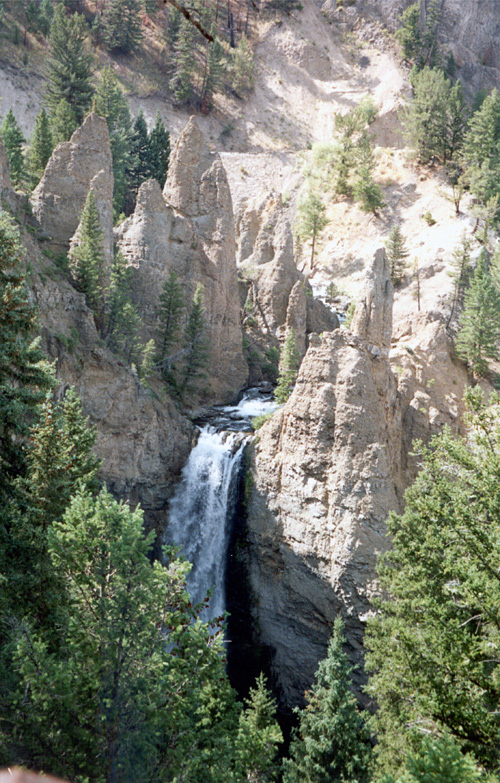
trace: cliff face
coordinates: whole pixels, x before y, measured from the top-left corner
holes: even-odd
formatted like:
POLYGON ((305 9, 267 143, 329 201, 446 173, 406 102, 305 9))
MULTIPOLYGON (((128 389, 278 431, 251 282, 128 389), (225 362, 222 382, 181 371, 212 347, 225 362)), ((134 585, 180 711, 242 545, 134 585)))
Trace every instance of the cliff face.
POLYGON ((263 644, 274 651, 273 669, 287 704, 298 703, 324 653, 335 615, 342 609, 346 617, 346 630, 353 657, 359 659, 362 640, 362 620, 375 590, 375 559, 384 546, 385 520, 389 510, 398 508, 399 453, 396 434, 400 429, 396 382, 389 365, 386 337, 390 332, 392 291, 384 252, 378 251, 365 297, 366 304, 355 335, 343 330, 312 337, 290 400, 260 431, 253 464, 253 484, 248 509, 251 584, 255 595, 255 613, 263 644), (378 313, 390 320, 379 330, 378 313))
MULTIPOLYGON (((290 400, 259 431, 251 462, 252 485, 248 495, 248 565, 254 604, 254 619, 262 644, 270 654, 273 676, 288 706, 300 703, 326 647, 336 613, 341 612, 345 619, 347 642, 353 662, 361 664, 364 621, 377 591, 376 562, 378 554, 388 546, 385 523, 390 512, 402 510, 404 491, 419 469, 411 447, 416 437, 426 441, 446 423, 458 431, 463 410, 461 399, 468 381, 465 369, 452 360, 442 317, 437 313, 419 313, 398 324, 396 334, 392 334, 392 289, 385 252, 379 249, 372 264, 349 331, 341 329, 318 336, 313 334, 290 400)), ((364 675, 357 670, 357 685, 364 675)))
POLYGON ((112 207, 113 181, 111 148, 106 123, 103 118, 91 113, 87 117, 81 127, 77 129, 69 141, 59 144, 54 151, 48 163, 42 179, 34 191, 31 200, 33 212, 37 221, 40 234, 55 253, 67 252, 70 243, 78 228, 81 213, 90 188, 94 191, 99 212, 103 237, 103 250, 106 263, 111 264, 113 252, 113 211, 112 207))
POLYGON ((236 262, 236 250, 231 197, 224 169, 218 156, 210 151, 193 117, 179 138, 174 149, 163 196, 157 183, 149 180, 140 187, 135 213, 120 226, 117 232, 118 243, 125 257, 134 268, 134 296, 145 325, 148 338, 154 336, 158 326, 159 296, 170 271, 175 271, 183 287, 186 301, 190 302, 198 283, 202 283, 204 290, 203 300, 208 328, 210 355, 206 401, 224 402, 232 400, 246 383, 248 370, 243 354, 236 262))
POLYGON ((86 305, 84 297, 59 275, 55 274, 52 264, 43 257, 31 237, 25 235, 24 242, 34 270, 30 286, 39 307, 43 340, 48 354, 55 361, 60 395, 69 386, 74 386, 81 399, 85 413, 97 429, 96 453, 103 461, 101 477, 111 491, 134 505, 139 502, 145 510, 146 524, 159 530, 164 526, 166 505, 173 484, 188 456, 194 435, 194 429, 159 387, 154 394, 141 384, 135 373, 103 346, 96 329, 93 315, 86 305))
MULTIPOLYGON (((453 55, 467 89, 472 92, 483 86, 490 87, 500 84, 500 20, 497 0, 442 0, 442 19, 439 30, 438 39, 453 55)), ((399 26, 398 17, 405 8, 411 4, 411 0, 357 0, 356 11, 376 17, 382 20, 389 30, 393 31, 399 26)), ((429 10, 431 0, 420 0, 422 19, 429 10)))

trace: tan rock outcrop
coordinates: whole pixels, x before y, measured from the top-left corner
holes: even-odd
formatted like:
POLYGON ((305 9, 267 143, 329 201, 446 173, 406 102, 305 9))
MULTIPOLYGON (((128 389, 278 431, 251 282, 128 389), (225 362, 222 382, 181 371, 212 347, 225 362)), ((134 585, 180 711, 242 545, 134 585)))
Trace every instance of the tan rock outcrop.
POLYGON ((209 368, 207 379, 208 391, 204 401, 219 402, 232 400, 245 384, 249 371, 243 356, 241 323, 235 252, 235 242, 231 198, 224 169, 218 156, 210 151, 203 135, 192 117, 174 149, 163 197, 157 182, 149 181, 140 186, 135 213, 118 228, 117 237, 120 248, 130 264, 134 266, 134 298, 147 330, 147 336, 153 337, 158 327, 159 298, 163 285, 171 270, 176 272, 184 288, 186 303, 191 301, 198 282, 204 286, 204 303, 210 351, 209 368))
MULTIPOLYGON (((442 13, 438 33, 438 42, 445 51, 452 52, 457 66, 461 69, 465 88, 472 93, 482 86, 492 87, 500 84, 500 57, 499 53, 500 33, 500 23, 497 0, 442 0, 441 5, 442 13)), ((357 0, 355 9, 346 8, 352 16, 354 11, 363 14, 375 15, 392 32, 400 26, 399 18, 401 13, 409 4, 406 0, 357 0)), ((424 23, 430 7, 431 0, 420 0, 421 19, 424 23)), ((323 7, 327 13, 329 7, 335 8, 331 0, 326 0, 323 7)))
POLYGON ((112 204, 113 190, 112 156, 106 121, 92 112, 86 118, 81 127, 76 130, 69 141, 59 144, 53 152, 40 182, 34 191, 31 200, 33 212, 38 224, 41 236, 47 240, 47 244, 56 252, 66 252, 78 227, 82 210, 90 188, 92 188, 97 202, 103 234, 103 250, 106 263, 111 264, 113 252, 113 208, 112 204))
POLYGON ((240 257, 246 256, 239 266, 247 286, 246 309, 255 328, 251 330, 252 342, 264 346, 277 346, 284 341, 290 327, 294 328, 300 355, 304 356, 308 334, 312 332, 332 331, 338 327, 338 318, 321 301, 314 299, 312 289, 303 275, 297 269, 295 260, 292 231, 279 196, 271 194, 265 199, 250 205, 239 219, 239 231, 240 257))
POLYGON ((360 661, 363 621, 376 588, 375 565, 377 554, 386 547, 385 522, 388 512, 399 507, 400 451, 396 433, 400 432, 400 414, 395 379, 383 351, 389 326, 379 319, 379 312, 389 318, 392 290, 383 256, 377 253, 364 298, 363 318, 359 315, 360 338, 344 330, 312 337, 290 400, 260 431, 254 455, 253 486, 249 501, 250 576, 261 643, 273 651, 273 671, 287 705, 300 702, 305 688, 309 687, 318 661, 324 654, 334 618, 340 610, 345 615, 347 636, 354 660, 360 661), (381 326, 381 336, 375 334, 376 322, 381 326))
MULTIPOLYGON (((147 526, 160 530, 164 525, 166 505, 173 485, 190 452, 194 430, 190 422, 180 415, 175 405, 158 388, 155 395, 141 384, 132 370, 102 346, 96 330, 94 316, 85 303, 85 298, 64 280, 54 276, 34 274, 31 286, 34 297, 39 306, 43 340, 49 356, 56 361, 57 377, 61 394, 67 386, 74 386, 81 399, 85 413, 97 428, 96 454, 103 459, 101 478, 112 492, 134 504, 139 502, 144 509, 147 526)), ((30 259, 35 262, 35 268, 46 263, 38 255, 35 243, 27 236, 25 241, 30 259)))

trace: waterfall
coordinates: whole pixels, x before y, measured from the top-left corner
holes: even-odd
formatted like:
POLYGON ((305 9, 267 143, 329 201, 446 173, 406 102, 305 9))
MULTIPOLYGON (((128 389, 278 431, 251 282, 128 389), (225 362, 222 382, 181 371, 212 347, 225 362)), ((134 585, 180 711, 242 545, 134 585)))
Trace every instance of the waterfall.
POLYGON ((225 575, 228 543, 231 531, 230 526, 235 507, 237 479, 246 443, 251 436, 251 419, 276 407, 273 399, 255 390, 250 390, 238 405, 213 409, 208 421, 200 430, 200 435, 183 470, 180 482, 175 491, 170 504, 165 543, 181 547, 181 554, 193 565, 187 581, 193 604, 203 600, 209 588, 213 590, 209 608, 200 616, 205 620, 221 615, 225 609, 225 575))

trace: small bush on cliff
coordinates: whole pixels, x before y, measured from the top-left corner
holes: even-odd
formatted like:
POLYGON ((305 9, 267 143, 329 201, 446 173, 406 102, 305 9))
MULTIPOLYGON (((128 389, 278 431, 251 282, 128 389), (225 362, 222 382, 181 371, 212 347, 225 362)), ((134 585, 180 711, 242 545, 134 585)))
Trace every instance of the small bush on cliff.
POLYGON ((300 358, 297 349, 295 331, 291 327, 285 341, 280 358, 278 382, 275 391, 275 398, 277 402, 281 404, 287 401, 293 388, 297 376, 300 358))

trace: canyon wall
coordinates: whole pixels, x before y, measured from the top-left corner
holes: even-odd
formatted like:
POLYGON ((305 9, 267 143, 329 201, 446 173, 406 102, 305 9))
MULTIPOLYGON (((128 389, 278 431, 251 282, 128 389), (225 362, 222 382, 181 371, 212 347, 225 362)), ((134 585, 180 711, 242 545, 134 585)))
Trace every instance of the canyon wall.
POLYGON ((301 703, 320 659, 324 656, 335 617, 340 612, 344 616, 350 659, 360 666, 354 675, 358 690, 363 681, 363 636, 365 621, 377 593, 376 562, 378 554, 387 548, 386 519, 391 511, 402 511, 404 491, 418 471, 418 459, 411 448, 416 438, 427 441, 446 424, 460 432, 463 411, 462 396, 469 380, 464 367, 452 359, 444 319, 439 312, 415 313, 392 329, 392 288, 385 251, 378 250, 372 264, 350 328, 312 336, 290 399, 259 431, 251 455, 251 480, 247 484, 248 545, 247 562, 257 637, 271 662, 271 673, 283 703, 289 706, 301 703))
MULTIPOLYGON (((445 50, 452 52, 467 91, 471 93, 482 87, 492 88, 500 85, 500 19, 497 0, 442 0, 442 17, 437 38, 445 50)), ((356 10, 363 14, 377 18, 383 22, 392 33, 399 25, 398 17, 405 8, 411 4, 411 0, 356 0, 356 10)), ((431 0, 420 0, 422 18, 424 19, 429 9, 431 0)))
POLYGON ((159 296, 170 272, 175 272, 182 285, 187 305, 191 301, 198 283, 203 285, 203 301, 208 332, 207 337, 210 354, 202 403, 232 401, 247 381, 248 369, 243 353, 236 261, 236 246, 231 196, 225 172, 218 155, 211 151, 195 120, 191 118, 175 145, 163 194, 155 181, 148 181, 140 187, 135 212, 117 229, 116 236, 119 247, 130 265, 134 268, 133 286, 135 303, 142 317, 147 338, 153 337, 158 327, 159 296))

